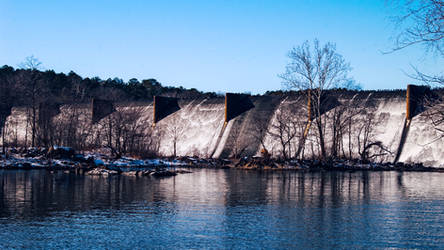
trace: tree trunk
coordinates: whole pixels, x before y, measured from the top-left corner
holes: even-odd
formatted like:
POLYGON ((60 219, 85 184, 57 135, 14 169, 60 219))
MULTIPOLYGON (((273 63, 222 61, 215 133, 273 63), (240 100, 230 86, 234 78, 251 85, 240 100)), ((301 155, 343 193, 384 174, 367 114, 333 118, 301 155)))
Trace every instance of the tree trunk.
POLYGON ((32 128, 31 143, 31 147, 34 147, 35 146, 35 142, 36 126, 36 110, 35 105, 33 100, 32 115, 32 128))
POLYGON ((322 126, 322 120, 320 114, 320 112, 318 112, 317 124, 318 128, 319 137, 319 141, 321 152, 321 158, 324 159, 326 158, 325 142, 324 137, 322 126))
POLYGON ((109 128, 108 135, 108 145, 111 149, 112 145, 112 124, 111 119, 112 118, 108 117, 108 124, 109 128))
POLYGON ((176 143, 177 145, 176 140, 174 140, 174 146, 173 144, 174 152, 174 157, 176 157, 176 143))
POLYGON ((6 128, 5 130, 6 124, 6 122, 5 122, 3 127, 2 128, 2 151, 3 155, 6 155, 5 138, 5 136, 6 128))

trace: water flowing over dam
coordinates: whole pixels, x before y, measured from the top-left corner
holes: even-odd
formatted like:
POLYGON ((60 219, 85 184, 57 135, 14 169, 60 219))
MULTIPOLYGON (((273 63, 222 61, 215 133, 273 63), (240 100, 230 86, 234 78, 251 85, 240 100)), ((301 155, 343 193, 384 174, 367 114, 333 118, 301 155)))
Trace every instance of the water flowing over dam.
MULTIPOLYGON (((348 91, 342 90, 328 91, 324 102, 315 114, 306 95, 299 92, 276 95, 252 96, 237 94, 228 94, 224 97, 188 99, 157 97, 151 102, 129 103, 113 103, 94 99, 90 104, 63 104, 56 106, 42 106, 37 110, 36 145, 64 145, 88 149, 106 146, 124 148, 131 144, 137 146, 139 150, 153 150, 163 155, 192 156, 222 158, 259 155, 265 150, 274 157, 300 158, 311 159, 321 155, 320 132, 324 138, 326 153, 335 157, 356 158, 364 158, 378 162, 393 162, 422 163, 427 166, 444 167, 444 139, 431 122, 429 110, 436 104, 425 104, 426 95, 423 87, 409 85, 407 91, 348 91)), ((32 130, 31 107, 12 107, 2 123, 6 145, 13 146, 25 145, 30 146, 32 130)), ((427 90, 431 93, 438 90, 427 90)), ((436 102, 443 102, 438 98, 436 102)))

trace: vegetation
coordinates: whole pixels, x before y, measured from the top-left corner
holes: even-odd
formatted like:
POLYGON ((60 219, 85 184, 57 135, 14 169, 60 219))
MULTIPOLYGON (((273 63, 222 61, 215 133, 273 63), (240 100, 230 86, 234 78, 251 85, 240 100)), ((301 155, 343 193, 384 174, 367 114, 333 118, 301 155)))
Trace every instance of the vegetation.
MULTIPOLYGON (((394 43, 394 47, 391 52, 402 50, 408 47, 419 45, 423 47, 426 53, 432 56, 440 59, 444 58, 444 0, 409 0, 407 1, 391 1, 395 8, 402 11, 402 14, 394 18, 397 31, 396 37, 394 43)), ((437 98, 429 100, 429 106, 426 113, 436 130, 444 137, 444 103, 441 101, 444 100, 444 95, 441 94, 439 102, 437 98)), ((428 85, 444 87, 444 76, 442 71, 437 74, 428 74, 424 72, 416 66, 413 66, 414 72, 411 76, 413 79, 418 80, 428 85)))
POLYGON ((322 158, 327 158, 325 135, 325 126, 322 114, 325 112, 324 107, 328 101, 325 97, 325 91, 329 89, 341 87, 348 87, 352 81, 347 75, 350 70, 350 66, 340 54, 336 52, 335 44, 329 43, 321 45, 318 40, 314 40, 312 47, 308 40, 301 45, 292 49, 288 54, 290 61, 286 67, 286 71, 281 76, 288 88, 302 91, 307 97, 308 101, 307 110, 308 114, 307 129, 308 130, 313 118, 317 129, 318 141, 320 148, 322 158))
POLYGON ((182 87, 168 87, 164 86, 155 79, 148 79, 140 81, 134 78, 126 82, 118 78, 103 80, 98 77, 84 78, 72 71, 67 74, 61 73, 57 73, 52 70, 48 70, 44 71, 40 70, 40 63, 33 57, 28 57, 18 70, 6 65, 0 68, 0 95, 3 105, 8 105, 19 106, 26 105, 35 106, 42 102, 69 103, 88 103, 93 97, 116 102, 139 101, 151 101, 155 95, 169 96, 183 98, 213 97, 218 95, 215 93, 204 93, 194 89, 186 89, 182 87))
POLYGON ((166 87, 154 79, 138 80, 133 78, 126 82, 118 78, 103 80, 98 77, 84 78, 72 71, 67 74, 57 73, 52 70, 42 71, 41 62, 36 58, 32 56, 26 58, 18 70, 6 65, 0 68, 0 129, 2 149, 4 155, 6 146, 38 146, 65 145, 80 149, 103 147, 108 147, 117 155, 128 153, 150 155, 154 154, 158 145, 157 134, 150 129, 151 124, 147 120, 142 123, 138 121, 141 112, 137 107, 126 111, 118 110, 98 125, 102 131, 98 131, 92 124, 85 122, 89 117, 86 110, 80 105, 89 103, 94 98, 115 102, 129 102, 152 101, 154 96, 158 95, 188 99, 208 97, 216 97, 217 93, 204 93, 194 89, 186 89, 182 87, 166 87), (26 121, 11 121, 5 124, 13 106, 22 106, 26 108, 26 121), (69 107, 63 106, 61 115, 64 119, 52 120, 51 108, 60 104, 74 104, 69 107), (25 126, 25 141, 18 141, 17 136, 20 124, 25 126))

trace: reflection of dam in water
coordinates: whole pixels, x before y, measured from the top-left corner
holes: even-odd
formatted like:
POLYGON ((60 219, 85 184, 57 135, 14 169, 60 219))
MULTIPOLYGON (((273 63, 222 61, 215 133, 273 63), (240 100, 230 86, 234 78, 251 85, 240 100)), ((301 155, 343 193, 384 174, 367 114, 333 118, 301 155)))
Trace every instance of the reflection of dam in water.
MULTIPOLYGON (((297 92, 279 95, 265 96, 250 96, 238 94, 227 94, 225 98, 220 97, 185 100, 168 97, 156 97, 153 102, 122 104, 96 100, 90 105, 63 105, 50 112, 51 118, 39 115, 42 121, 50 120, 55 124, 70 125, 66 121, 74 110, 81 111, 82 115, 78 120, 77 127, 88 127, 92 132, 85 135, 90 142, 105 141, 106 137, 107 119, 115 113, 137 113, 134 123, 159 137, 158 150, 163 155, 173 155, 175 147, 176 155, 209 157, 252 156, 257 155, 264 147, 274 156, 283 155, 283 146, 288 156, 310 158, 320 154, 315 123, 318 118, 311 113, 307 116, 311 106, 307 104, 307 97, 297 92)), ((407 91, 330 91, 321 112, 321 117, 324 121, 336 117, 350 117, 341 121, 337 125, 343 129, 340 139, 332 132, 335 128, 328 121, 323 129, 325 135, 326 149, 330 152, 334 144, 339 150, 338 155, 357 158, 361 156, 366 145, 365 140, 372 142, 379 147, 370 147, 365 153, 373 157, 374 161, 395 162, 419 162, 432 166, 444 166, 444 141, 430 122, 424 100, 427 88, 409 85, 407 91)), ((22 107, 13 107, 5 123, 7 141, 23 142, 30 139, 29 109, 22 107)))
POLYGON ((92 248, 112 246, 116 248, 135 248, 145 245, 155 248, 185 248, 189 246, 200 248, 234 248, 242 246, 249 248, 355 248, 359 247, 404 248, 439 248, 443 242, 443 190, 442 173, 430 172, 389 172, 357 171, 353 172, 249 171, 234 169, 194 169, 193 173, 158 179, 149 177, 115 176, 110 177, 55 173, 44 170, 0 170, 0 220, 3 226, 0 230, 0 248, 92 248))
MULTIPOLYGON (((168 204, 170 212, 174 214, 181 210, 186 210, 192 200, 194 205, 215 206, 227 209, 231 207, 260 205, 273 205, 292 203, 298 207, 342 206, 346 204, 362 204, 374 201, 398 202, 402 200, 411 199, 416 201, 439 200, 442 196, 442 174, 430 172, 370 172, 366 171, 346 172, 264 172, 233 170, 194 169, 192 174, 179 175, 174 178, 159 179, 122 176, 116 176, 109 178, 60 173, 50 173, 44 170, 23 171, 11 170, 1 170, 0 187, 0 217, 12 216, 18 218, 33 216, 44 217, 58 211, 85 211, 97 209, 119 209, 139 203, 151 203, 168 204)), ((153 207, 152 209, 162 209, 162 207, 153 207)))

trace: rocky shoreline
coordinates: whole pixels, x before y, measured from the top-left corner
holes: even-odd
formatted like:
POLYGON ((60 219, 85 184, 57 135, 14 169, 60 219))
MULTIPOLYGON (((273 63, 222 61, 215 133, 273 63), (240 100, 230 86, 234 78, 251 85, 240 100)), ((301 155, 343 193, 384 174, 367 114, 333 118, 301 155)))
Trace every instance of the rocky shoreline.
POLYGON ((50 171, 56 171, 60 170, 78 173, 88 175, 111 176, 115 175, 130 176, 140 176, 163 177, 174 176, 178 174, 191 173, 188 169, 196 168, 233 169, 263 171, 284 171, 288 170, 303 171, 412 171, 444 172, 444 168, 437 168, 425 166, 421 164, 389 163, 380 163, 364 162, 357 160, 345 160, 339 159, 322 161, 316 160, 281 160, 259 157, 255 157, 236 159, 206 159, 195 157, 162 158, 150 159, 139 159, 131 157, 113 157, 108 154, 93 152, 85 152, 81 154, 68 147, 55 147, 47 149, 41 148, 31 148, 24 150, 9 149, 7 155, 0 155, 0 169, 20 169, 24 170, 43 169, 50 171))
POLYGON ((232 167, 247 170, 295 170, 318 171, 357 171, 361 170, 376 171, 411 171, 434 172, 444 172, 444 168, 437 168, 424 165, 420 163, 416 164, 409 164, 400 162, 396 163, 387 162, 381 163, 369 162, 365 162, 358 160, 330 159, 324 161, 316 160, 287 160, 289 161, 268 159, 259 157, 255 157, 251 158, 238 160, 236 163, 232 164, 232 167))
POLYGON ((49 171, 62 171, 95 176, 111 176, 115 175, 130 176, 140 176, 163 177, 174 176, 178 174, 191 173, 189 170, 179 169, 185 165, 175 160, 161 159, 139 159, 127 157, 114 158, 107 154, 89 152, 81 154, 68 147, 52 147, 48 149, 40 148, 31 148, 19 151, 14 149, 8 150, 8 155, 0 155, 0 169, 32 170, 37 169, 43 169, 49 171))

